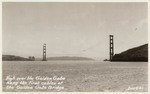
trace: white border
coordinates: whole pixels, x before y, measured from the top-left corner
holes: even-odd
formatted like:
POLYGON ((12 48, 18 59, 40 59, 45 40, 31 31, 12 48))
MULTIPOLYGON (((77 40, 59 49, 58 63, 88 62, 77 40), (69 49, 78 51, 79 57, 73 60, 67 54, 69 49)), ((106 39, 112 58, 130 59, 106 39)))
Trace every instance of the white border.
MULTIPOLYGON (((149 13, 150 5, 150 0, 0 0, 1 1, 0 4, 0 18, 1 16, 0 21, 0 39, 1 37, 0 43, 1 47, 0 45, 0 53, 2 57, 2 2, 147 2, 148 4, 148 44, 150 43, 150 37, 149 39, 150 32, 149 34, 150 24, 149 25, 150 19, 149 13)), ((2 92, 2 58, 0 58, 1 63, 0 66, 1 69, 0 70, 0 94, 150 94, 150 86, 148 83, 148 92, 2 92)), ((150 65, 148 61, 148 79, 150 79, 150 70, 150 68, 149 70, 150 65)), ((148 50, 150 50, 150 48, 149 44, 148 46, 148 50)), ((149 52, 149 60, 150 58, 150 51, 149 52)), ((149 84, 149 81, 148 82, 149 84)))
POLYGON ((146 2, 150 1, 150 0, 0 0, 3 2, 146 2))

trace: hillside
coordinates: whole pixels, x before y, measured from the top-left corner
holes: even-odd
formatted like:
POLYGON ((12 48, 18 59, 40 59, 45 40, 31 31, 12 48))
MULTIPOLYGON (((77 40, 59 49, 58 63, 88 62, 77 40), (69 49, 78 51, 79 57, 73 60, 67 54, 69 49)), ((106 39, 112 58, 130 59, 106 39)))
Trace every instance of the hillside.
POLYGON ((23 57, 12 55, 2 55, 2 61, 28 61, 28 59, 23 57))
POLYGON ((111 61, 148 61, 148 44, 146 44, 144 45, 130 49, 119 54, 115 54, 113 57, 113 60, 111 61))
POLYGON ((71 57, 67 56, 64 56, 60 57, 47 57, 47 60, 93 60, 95 59, 84 57, 71 57))

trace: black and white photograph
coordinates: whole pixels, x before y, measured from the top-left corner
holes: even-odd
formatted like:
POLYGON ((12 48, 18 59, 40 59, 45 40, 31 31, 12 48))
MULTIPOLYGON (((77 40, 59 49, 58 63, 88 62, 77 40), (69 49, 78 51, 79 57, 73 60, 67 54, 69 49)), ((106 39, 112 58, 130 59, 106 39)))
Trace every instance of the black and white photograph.
POLYGON ((148 2, 2 2, 2 79, 2 92, 72 92, 148 92, 148 2))

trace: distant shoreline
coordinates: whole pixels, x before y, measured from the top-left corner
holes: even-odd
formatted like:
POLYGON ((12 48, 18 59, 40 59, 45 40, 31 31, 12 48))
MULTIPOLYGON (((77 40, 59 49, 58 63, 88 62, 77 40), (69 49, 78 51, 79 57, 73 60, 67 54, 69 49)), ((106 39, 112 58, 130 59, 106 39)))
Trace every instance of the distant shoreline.
MULTIPOLYGON (((112 60, 105 59, 104 61, 106 62, 106 61, 110 62, 108 61, 113 62, 148 62, 148 44, 145 44, 134 48, 132 48, 126 51, 122 52, 119 54, 115 54, 112 59, 112 60)), ((92 58, 85 57, 69 56, 59 56, 55 57, 48 57, 47 56, 46 61, 98 61, 92 58)), ((37 58, 31 59, 31 56, 28 57, 30 58, 25 58, 20 56, 10 55, 2 55, 2 61, 42 61, 42 58, 37 58)), ((33 55, 32 57, 34 57, 33 55)))
MULTIPOLYGON (((96 61, 94 59, 85 57, 71 57, 67 56, 63 56, 61 57, 47 57, 47 60, 45 61, 96 61)), ((35 60, 31 60, 27 58, 22 57, 13 55, 2 55, 2 61, 42 61, 42 58, 36 58, 35 60)))

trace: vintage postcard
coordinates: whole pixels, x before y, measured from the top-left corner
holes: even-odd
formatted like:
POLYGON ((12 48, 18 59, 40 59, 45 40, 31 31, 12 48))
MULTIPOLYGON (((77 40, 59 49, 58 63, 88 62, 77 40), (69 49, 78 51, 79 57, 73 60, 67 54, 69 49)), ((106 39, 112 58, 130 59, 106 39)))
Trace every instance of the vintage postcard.
POLYGON ((144 93, 148 93, 148 44, 148 2, 77 2, 22 2, 16 1, 12 2, 6 1, 1 2, 2 12, 2 64, 2 79, 2 93, 19 93, 23 92, 28 93, 34 92, 49 93, 58 93, 72 92, 84 93, 86 92, 91 93, 95 92, 100 93, 126 92, 133 93, 137 92, 144 93))

